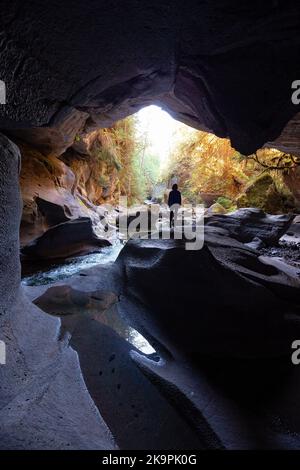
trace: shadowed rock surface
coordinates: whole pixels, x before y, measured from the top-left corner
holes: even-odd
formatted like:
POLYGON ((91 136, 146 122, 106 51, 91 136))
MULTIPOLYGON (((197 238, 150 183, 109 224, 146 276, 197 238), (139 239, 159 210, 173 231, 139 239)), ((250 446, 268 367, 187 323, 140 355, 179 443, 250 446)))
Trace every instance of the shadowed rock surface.
POLYGON ((62 223, 50 228, 50 229, 27 246, 23 247, 22 252, 25 255, 34 258, 49 259, 64 258, 71 255, 80 254, 91 251, 91 250, 110 245, 111 243, 104 238, 97 237, 93 230, 92 221, 88 218, 81 218, 62 223))
POLYGON ((207 226, 205 249, 194 254, 195 264, 177 240, 136 240, 128 242, 115 265, 86 270, 66 281, 62 280, 51 287, 26 287, 26 294, 44 310, 63 317, 63 331, 71 335, 71 344, 78 352, 83 373, 90 393, 121 447, 133 448, 158 448, 189 448, 191 441, 196 448, 259 449, 297 449, 300 444, 300 423, 294 405, 300 384, 298 370, 290 363, 290 339, 299 334, 299 280, 283 266, 272 263, 272 258, 258 259, 258 253, 226 235, 226 231, 207 226), (142 333, 155 348, 160 362, 128 345, 120 335, 116 306, 121 314, 123 327, 129 324, 142 333), (189 271, 180 276, 180 289, 175 282, 172 289, 168 289, 170 280, 176 279, 177 269, 186 267, 189 262, 189 271), (234 336, 228 335, 230 325, 235 325, 234 336), (155 298, 148 294, 155 288, 159 294, 155 298), (176 433, 164 432, 170 424, 176 433), (125 429, 119 423, 124 421, 128 423, 125 429), (160 422, 162 416, 169 416, 166 421, 160 422), (156 411, 155 420, 152 419, 153 407, 156 411), (111 287, 116 297, 106 290, 111 287), (112 329, 112 318, 117 330, 112 329), (143 380, 138 369, 146 376, 143 380), (224 351, 224 345, 232 349, 224 351), (209 257, 209 264, 203 262, 209 257))
POLYGON ((292 339, 299 336, 299 279, 283 265, 273 263, 271 259, 258 260, 258 253, 227 237, 223 230, 207 227, 205 248, 192 256, 176 241, 130 240, 121 253, 117 261, 124 281, 118 310, 127 316, 129 322, 151 340, 164 360, 158 364, 133 352, 132 357, 146 375, 171 402, 176 407, 183 410, 192 428, 197 429, 203 419, 209 423, 210 428, 218 437, 221 444, 228 449, 298 449, 300 444, 300 423, 296 397, 299 389, 299 370, 291 364, 290 351, 292 339))
POLYGON ((211 217, 205 218, 205 225, 212 227, 219 227, 228 231, 228 235, 244 243, 251 242, 254 238, 259 239, 266 245, 275 245, 283 234, 287 231, 294 218, 294 214, 274 215, 267 214, 263 211, 256 208, 243 208, 229 214, 215 214, 211 217))
POLYGON ((199 251, 186 251, 184 240, 130 240, 121 252, 116 262, 122 282, 122 293, 119 308, 133 318, 139 330, 148 332, 159 339, 166 349, 172 350, 172 354, 187 355, 195 358, 202 353, 214 356, 253 357, 275 356, 289 353, 291 343, 294 333, 289 323, 285 321, 285 315, 294 307, 285 302, 289 294, 299 310, 299 287, 290 282, 287 276, 278 272, 275 268, 260 262, 256 252, 247 248, 242 244, 217 232, 207 232, 205 246, 199 251))
POLYGON ((155 385, 148 380, 131 359, 130 351, 139 351, 124 339, 129 333, 127 322, 118 316, 115 305, 118 300, 116 295, 106 290, 109 286, 118 292, 118 286, 114 284, 112 266, 88 269, 68 280, 61 281, 49 288, 45 286, 35 287, 25 287, 26 295, 44 311, 62 317, 62 333, 70 336, 70 344, 78 353, 82 371, 88 390, 100 412, 113 434, 121 449, 196 449, 220 447, 219 439, 210 429, 209 424, 203 419, 198 430, 194 429, 187 420, 184 412, 169 403, 169 398, 162 395, 155 385))
POLYGON ((1 429, 0 434, 0 449, 76 449, 112 449, 116 448, 109 430, 101 417, 86 388, 76 353, 69 345, 67 337, 60 338, 60 321, 46 315, 36 307, 20 292, 12 312, 1 324, 1 339, 5 340, 7 347, 7 365, 0 368, 1 383, 0 408, 1 429))
MULTIPOLYGON (((158 364, 145 358, 141 354, 132 353, 132 358, 146 375, 170 401, 178 409, 183 409, 187 420, 194 429, 201 429, 202 420, 209 422, 211 435, 218 435, 219 445, 231 450, 246 449, 299 449, 300 441, 300 426, 297 397, 299 393, 300 381, 299 370, 292 365, 289 357, 278 359, 241 360, 226 358, 214 360, 203 356, 197 365, 183 361, 169 359, 158 364)), ((215 438, 211 442, 216 446, 215 438)))
POLYGON ((36 197, 36 203, 38 208, 43 215, 45 219, 46 224, 50 226, 54 226, 68 221, 70 218, 70 214, 68 214, 67 208, 60 205, 39 197, 36 197))
POLYGON ((61 341, 59 336, 60 324, 59 320, 46 315, 36 307, 24 296, 20 283, 20 269, 18 228, 21 215, 21 202, 18 184, 18 173, 20 165, 20 155, 18 149, 5 137, 0 134, 1 154, 0 164, 1 168, 0 192, 3 203, 0 207, 2 224, 0 232, 1 262, 0 285, 1 290, 0 323, 0 339, 6 344, 6 364, 0 366, 0 419, 1 423, 0 436, 0 449, 114 449, 116 444, 87 391, 81 372, 77 356, 68 344, 67 338, 61 341))
POLYGON ((127 243, 116 263, 103 269, 95 268, 58 284, 59 290, 45 292, 45 287, 26 288, 26 293, 48 312, 65 317, 61 326, 59 318, 52 318, 28 301, 19 289, 20 275, 18 252, 18 223, 10 216, 11 212, 20 216, 20 201, 17 186, 19 155, 17 148, 2 136, 2 191, 5 196, 2 218, 8 222, 0 232, 3 257, 6 261, 0 280, 3 286, 1 326, 1 338, 6 342, 9 367, 0 367, 2 387, 0 391, 2 446, 6 449, 112 449, 115 445, 107 427, 123 448, 254 448, 298 448, 300 423, 293 407, 299 388, 299 375, 296 368, 291 370, 290 343, 299 333, 299 281, 286 269, 258 260, 259 253, 228 236, 228 229, 206 226, 206 243, 202 250, 194 252, 184 250, 184 240, 134 240, 127 243), (160 358, 159 362, 140 354, 104 322, 103 312, 113 315, 116 299, 122 322, 143 334, 155 349, 160 358), (121 390, 127 402, 117 401, 121 390), (262 385, 269 393, 261 393, 262 385), (72 348, 78 352, 79 360, 72 348))
POLYGON ((299 56, 299 13, 297 4, 293 0, 279 1, 252 2, 247 5, 228 0, 216 3, 194 0, 187 2, 162 0, 159 4, 133 0, 106 3, 95 1, 62 2, 59 6, 50 4, 43 5, 36 0, 26 1, 4 1, 0 26, 2 33, 1 60, 4 65, 1 79, 8 84, 7 105, 1 108, 0 127, 7 129, 23 129, 18 135, 38 144, 43 150, 55 149, 60 153, 70 146, 79 131, 92 129, 99 125, 104 127, 150 103, 160 104, 178 119, 200 129, 209 129, 221 137, 229 136, 233 146, 244 154, 249 154, 267 142, 276 139, 288 121, 297 113, 298 109, 291 101, 291 85, 299 73, 299 65, 295 58, 299 56))

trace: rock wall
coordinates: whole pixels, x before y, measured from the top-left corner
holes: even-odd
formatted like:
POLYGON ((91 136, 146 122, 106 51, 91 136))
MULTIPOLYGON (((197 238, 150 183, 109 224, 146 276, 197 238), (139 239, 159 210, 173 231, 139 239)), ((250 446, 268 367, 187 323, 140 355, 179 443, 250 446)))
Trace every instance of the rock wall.
POLYGON ((20 230, 22 246, 27 244, 42 234, 51 227, 64 222, 81 217, 89 217, 95 225, 99 222, 103 210, 99 205, 105 203, 113 203, 118 194, 118 172, 104 162, 99 162, 86 153, 85 157, 71 149, 60 157, 54 153, 46 156, 40 151, 26 143, 18 142, 22 157, 22 162, 20 178, 20 184, 23 203, 23 211, 20 230))
POLYGON ((21 200, 18 181, 20 166, 20 153, 17 147, 6 137, 0 134, 0 150, 1 154, 0 163, 0 218, 1 222, 0 229, 0 257, 1 261, 0 280, 1 303, 0 310, 0 320, 5 317, 11 307, 14 303, 16 294, 19 290, 21 273, 20 269, 19 252, 19 223, 21 215, 21 200))
POLYGON ((297 203, 299 209, 300 207, 300 167, 293 168, 295 169, 290 170, 288 174, 284 175, 284 180, 287 185, 292 193, 297 203))
POLYGON ((47 316, 26 298, 20 285, 19 232, 19 225, 21 213, 21 202, 18 181, 18 174, 20 163, 20 154, 16 146, 4 136, 0 134, 0 185, 1 213, 0 246, 1 265, 0 282, 1 296, 0 319, 0 340, 4 342, 6 350, 6 364, 0 365, 0 418, 1 422, 0 439, 0 449, 114 449, 115 445, 111 435, 86 389, 82 376, 77 355, 68 344, 68 339, 61 334, 59 320, 47 316))

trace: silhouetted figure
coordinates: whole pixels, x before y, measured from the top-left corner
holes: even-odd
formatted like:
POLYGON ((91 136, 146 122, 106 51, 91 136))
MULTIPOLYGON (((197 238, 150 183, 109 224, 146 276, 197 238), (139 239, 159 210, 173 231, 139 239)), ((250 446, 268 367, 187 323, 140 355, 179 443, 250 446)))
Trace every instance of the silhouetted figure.
POLYGON ((178 185, 177 184, 173 184, 172 189, 169 194, 168 199, 168 205, 170 209, 170 227, 176 224, 177 214, 179 207, 181 204, 181 193, 178 189, 178 185))

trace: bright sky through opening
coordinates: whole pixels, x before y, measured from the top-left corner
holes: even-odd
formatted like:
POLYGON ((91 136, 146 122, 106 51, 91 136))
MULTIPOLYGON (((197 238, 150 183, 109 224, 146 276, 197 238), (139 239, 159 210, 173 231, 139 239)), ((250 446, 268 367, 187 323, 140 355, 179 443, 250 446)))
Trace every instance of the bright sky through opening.
POLYGON ((152 105, 140 110, 137 114, 139 123, 138 125, 140 133, 147 136, 147 143, 153 154, 158 156, 160 160, 160 165, 162 169, 167 163, 172 142, 175 132, 181 124, 160 108, 154 105, 152 105))

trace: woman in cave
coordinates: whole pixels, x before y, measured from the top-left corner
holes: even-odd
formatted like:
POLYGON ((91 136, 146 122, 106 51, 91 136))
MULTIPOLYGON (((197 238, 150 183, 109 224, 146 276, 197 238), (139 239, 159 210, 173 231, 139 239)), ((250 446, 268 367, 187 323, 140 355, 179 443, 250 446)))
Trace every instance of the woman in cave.
POLYGON ((170 228, 176 225, 177 214, 179 207, 181 204, 181 193, 178 189, 178 185, 177 184, 173 184, 172 189, 169 194, 168 199, 168 205, 170 209, 170 228))

